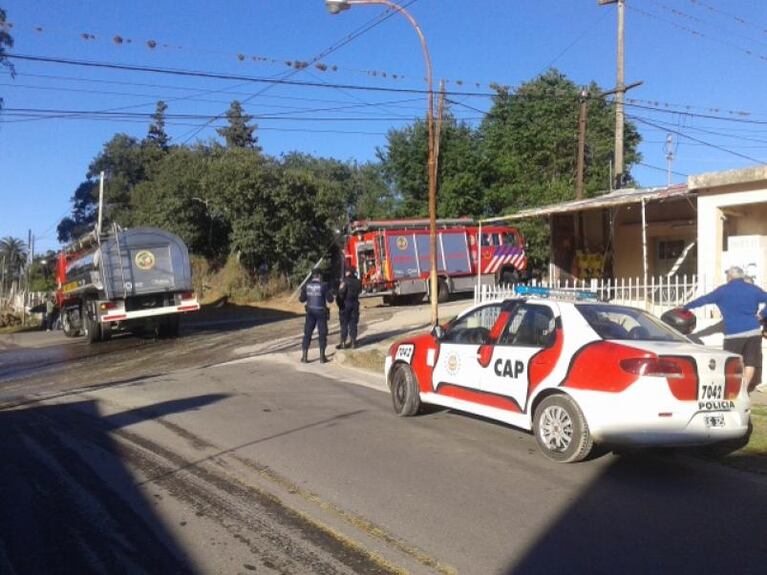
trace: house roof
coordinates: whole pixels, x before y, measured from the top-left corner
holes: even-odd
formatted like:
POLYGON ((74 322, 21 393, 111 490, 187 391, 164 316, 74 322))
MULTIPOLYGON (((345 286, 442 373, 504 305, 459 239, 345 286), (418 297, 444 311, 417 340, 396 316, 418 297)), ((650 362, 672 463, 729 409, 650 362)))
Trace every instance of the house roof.
POLYGON ((527 209, 508 215, 484 219, 481 223, 489 223, 507 220, 515 220, 533 217, 575 212, 638 203, 642 201, 662 201, 670 199, 680 199, 684 197, 691 197, 696 194, 690 192, 686 184, 681 184, 673 186, 658 188, 632 188, 616 190, 596 197, 527 209))

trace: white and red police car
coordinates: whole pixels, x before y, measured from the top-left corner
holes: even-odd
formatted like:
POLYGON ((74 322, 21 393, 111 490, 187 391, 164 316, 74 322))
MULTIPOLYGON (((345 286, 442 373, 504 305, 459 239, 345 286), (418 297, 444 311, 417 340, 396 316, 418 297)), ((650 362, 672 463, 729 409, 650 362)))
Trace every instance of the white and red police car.
POLYGON ((565 298, 542 288, 527 288, 518 293, 518 298, 474 305, 444 327, 437 326, 431 333, 401 340, 391 346, 385 365, 385 375, 391 391, 395 413, 406 416, 416 415, 422 403, 434 404, 486 417, 533 431, 543 454, 557 462, 575 462, 587 457, 594 443, 609 445, 682 445, 705 444, 745 436, 749 427, 750 401, 742 383, 742 362, 740 356, 696 344, 650 314, 638 309, 598 302, 588 292, 565 298))

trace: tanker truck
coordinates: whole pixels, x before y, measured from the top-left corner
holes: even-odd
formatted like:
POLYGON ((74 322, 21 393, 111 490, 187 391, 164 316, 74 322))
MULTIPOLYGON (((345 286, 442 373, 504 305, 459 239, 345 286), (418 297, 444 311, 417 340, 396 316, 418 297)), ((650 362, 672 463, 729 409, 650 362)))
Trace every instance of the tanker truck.
POLYGON ((57 279, 56 299, 60 310, 61 324, 65 335, 69 337, 84 335, 89 343, 109 340, 114 331, 150 331, 161 337, 174 337, 178 335, 180 314, 199 310, 200 305, 192 289, 191 267, 187 248, 180 238, 163 230, 151 228, 122 229, 114 224, 110 232, 101 234, 94 230, 71 244, 59 254, 56 273, 57 279))

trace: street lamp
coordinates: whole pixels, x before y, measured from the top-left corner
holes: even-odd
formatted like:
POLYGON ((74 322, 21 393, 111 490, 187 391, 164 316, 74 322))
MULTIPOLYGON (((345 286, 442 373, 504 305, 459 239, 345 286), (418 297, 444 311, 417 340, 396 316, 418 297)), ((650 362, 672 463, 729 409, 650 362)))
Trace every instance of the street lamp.
POLYGON ((430 292, 432 325, 438 325, 438 290, 437 257, 436 212, 436 156, 432 69, 431 59, 423 33, 417 22, 405 8, 389 0, 325 0, 325 4, 330 14, 337 14, 348 9, 353 5, 383 5, 399 13, 405 17, 416 31, 421 45, 426 68, 426 74, 428 105, 427 112, 428 140, 428 199, 430 234, 430 292))

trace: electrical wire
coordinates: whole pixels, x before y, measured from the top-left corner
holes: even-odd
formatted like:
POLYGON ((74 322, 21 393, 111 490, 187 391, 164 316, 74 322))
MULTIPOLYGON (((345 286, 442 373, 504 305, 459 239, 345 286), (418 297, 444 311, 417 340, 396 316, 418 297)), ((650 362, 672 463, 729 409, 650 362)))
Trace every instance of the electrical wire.
POLYGON ((678 130, 663 127, 648 120, 632 115, 628 116, 633 120, 641 123, 647 125, 673 133, 679 136, 690 140, 724 152, 759 164, 764 163, 763 161, 752 157, 700 139, 696 138, 678 130))

